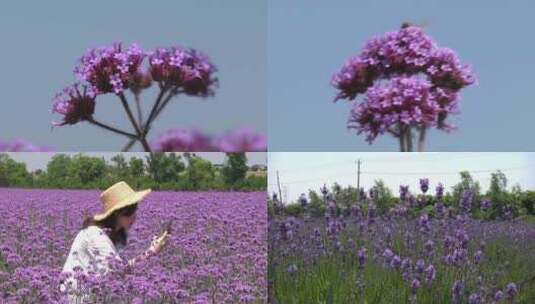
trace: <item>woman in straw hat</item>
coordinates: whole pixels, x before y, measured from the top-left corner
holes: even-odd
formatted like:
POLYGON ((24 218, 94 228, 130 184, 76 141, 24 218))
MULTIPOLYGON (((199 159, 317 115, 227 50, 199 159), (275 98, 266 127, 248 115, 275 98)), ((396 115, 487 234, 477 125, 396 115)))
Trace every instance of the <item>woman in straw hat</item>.
MULTIPOLYGON (((128 231, 135 221, 136 217, 137 204, 143 200, 151 191, 150 189, 136 192, 126 182, 118 182, 99 195, 104 207, 104 212, 85 219, 82 229, 75 238, 62 271, 68 277, 61 286, 61 290, 69 294, 69 298, 72 303, 81 303, 88 299, 87 294, 78 286, 78 282, 75 278, 76 274, 92 272, 98 274, 106 274, 110 269, 110 258, 115 258, 120 261, 121 259, 116 249, 126 246, 128 231)), ((138 261, 158 253, 165 244, 170 232, 165 230, 162 235, 154 239, 150 247, 141 255, 129 261, 128 265, 133 265, 138 261)))

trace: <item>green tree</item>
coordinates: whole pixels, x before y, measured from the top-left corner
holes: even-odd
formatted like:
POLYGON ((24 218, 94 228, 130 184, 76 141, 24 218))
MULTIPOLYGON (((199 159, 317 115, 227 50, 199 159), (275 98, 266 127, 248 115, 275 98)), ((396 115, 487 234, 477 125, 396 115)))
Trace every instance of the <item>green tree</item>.
POLYGON ((25 164, 17 162, 10 157, 6 154, 0 154, 0 185, 4 184, 4 186, 26 187, 30 187, 32 184, 32 179, 30 173, 28 172, 25 164))
POLYGON ((210 189, 213 184, 215 180, 216 170, 211 162, 194 155, 188 154, 187 158, 188 164, 185 173, 186 180, 184 185, 184 189, 193 191, 210 189))
POLYGON ((375 190, 377 191, 377 197, 376 201, 378 210, 381 214, 388 210, 389 208, 393 206, 394 202, 394 198, 391 191, 386 185, 382 179, 378 179, 380 180, 375 180, 374 185, 375 190))
POLYGON ((179 179, 180 173, 184 171, 185 167, 184 163, 182 161, 181 156, 174 153, 152 153, 146 157, 147 163, 147 170, 150 176, 156 184, 156 188, 159 189, 161 184, 167 183, 170 184, 174 183, 174 184, 178 183, 179 179))
POLYGON ((67 155, 63 154, 55 154, 52 158, 47 165, 47 183, 48 187, 58 188, 62 188, 67 186, 70 180, 72 180, 72 176, 69 176, 69 173, 71 165, 71 157, 67 155))
POLYGON ((248 170, 247 162, 247 158, 245 153, 226 153, 227 158, 221 172, 223 176, 225 184, 231 187, 235 186, 238 182, 242 182, 245 178, 248 170))

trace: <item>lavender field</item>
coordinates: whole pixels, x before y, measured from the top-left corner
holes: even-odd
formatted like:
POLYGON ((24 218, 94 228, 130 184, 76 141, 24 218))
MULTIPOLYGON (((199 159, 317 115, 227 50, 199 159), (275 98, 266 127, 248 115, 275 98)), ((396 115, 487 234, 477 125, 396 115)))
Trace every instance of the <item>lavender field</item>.
POLYGON ((285 214, 285 206, 275 205, 276 212, 269 220, 269 271, 270 298, 272 303, 535 303, 535 225, 518 218, 483 220, 477 217, 491 209, 492 205, 500 203, 485 200, 478 202, 473 201, 467 190, 458 205, 451 206, 441 203, 440 190, 436 196, 408 195, 408 188, 401 187, 400 202, 380 214, 373 194, 347 207, 324 195, 326 206, 324 217, 312 216, 306 199, 301 200, 301 207, 305 210, 303 214, 292 216, 285 214), (430 201, 437 202, 421 208, 430 201))
MULTIPOLYGON (((139 207, 136 221, 129 235, 128 244, 121 254, 127 260, 141 253, 148 247, 153 236, 160 232, 162 222, 173 218, 173 233, 162 253, 130 268, 118 268, 107 276, 98 278, 86 277, 83 284, 92 294, 92 302, 119 303, 265 303, 267 296, 266 280, 267 258, 265 192, 243 193, 231 192, 154 192, 139 207)), ((60 272, 74 237, 81 227, 84 213, 94 214, 100 210, 99 191, 90 191, 0 189, 0 303, 66 303, 59 290, 60 272)))

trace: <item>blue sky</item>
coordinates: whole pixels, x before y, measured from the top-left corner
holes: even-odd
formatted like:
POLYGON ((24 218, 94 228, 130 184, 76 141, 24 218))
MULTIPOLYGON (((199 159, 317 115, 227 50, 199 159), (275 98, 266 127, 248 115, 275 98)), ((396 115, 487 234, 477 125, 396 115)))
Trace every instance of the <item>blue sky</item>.
POLYGON ((369 0, 350 1, 340 0, 327 1, 311 0, 270 0, 268 11, 268 47, 269 135, 271 151, 397 151, 399 143, 390 137, 381 137, 370 147, 363 138, 348 132, 345 126, 351 105, 342 103, 332 104, 336 92, 329 84, 332 74, 339 69, 347 58, 359 52, 368 38, 398 28, 403 21, 424 23, 426 32, 436 40, 438 44, 455 49, 462 61, 471 64, 480 84, 462 90, 461 113, 452 120, 459 126, 459 130, 451 134, 435 131, 429 135, 427 151, 534 151, 535 143, 532 139, 535 108, 535 76, 535 41, 533 37, 535 1, 447 1, 425 0, 399 1, 369 0))
MULTIPOLYGON (((263 133, 267 131, 266 77, 267 73, 266 61, 267 10, 265 0, 237 0, 219 1, 215 0, 147 1, 65 1, 4 1, 0 6, 0 38, 2 45, 0 52, 0 86, 2 90, 2 109, 0 113, 0 140, 23 138, 37 144, 50 146, 58 151, 118 151, 126 143, 124 138, 83 123, 73 126, 51 129, 51 121, 58 120, 59 116, 51 114, 52 99, 58 91, 76 80, 72 72, 78 58, 90 47, 97 47, 123 40, 127 45, 137 41, 147 49, 178 44, 202 50, 210 56, 219 69, 220 86, 214 98, 204 100, 196 98, 181 98, 172 103, 160 117, 153 130, 158 133, 173 127, 197 127, 209 133, 218 133, 241 126, 248 126, 263 133)), ((125 114, 115 96, 99 99, 95 118, 131 130, 125 114)), ((144 105, 151 106, 156 94, 155 89, 144 96, 144 105)))
POLYGON ((491 173, 500 170, 505 173, 508 179, 508 186, 520 185, 524 189, 535 189, 535 153, 491 152, 460 152, 450 153, 446 152, 414 153, 338 152, 270 152, 268 156, 268 190, 270 194, 277 190, 276 174, 278 170, 284 199, 285 193, 288 201, 295 200, 302 193, 308 193, 308 189, 318 190, 325 183, 330 187, 335 181, 344 186, 351 185, 356 187, 357 171, 356 160, 361 159, 361 187, 368 189, 373 186, 375 179, 382 179, 391 190, 397 196, 400 183, 408 186, 414 191, 419 191, 419 179, 427 177, 430 181, 430 186, 433 190, 440 181, 448 191, 459 181, 459 171, 469 171, 475 180, 479 181, 484 192, 488 189, 491 173))

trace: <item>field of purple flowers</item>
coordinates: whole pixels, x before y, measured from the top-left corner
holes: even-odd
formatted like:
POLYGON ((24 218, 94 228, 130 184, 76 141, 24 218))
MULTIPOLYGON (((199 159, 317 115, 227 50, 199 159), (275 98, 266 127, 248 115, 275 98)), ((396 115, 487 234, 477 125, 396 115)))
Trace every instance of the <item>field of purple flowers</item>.
MULTIPOLYGON (((153 236, 159 233, 163 222, 174 218, 173 233, 167 245, 160 254, 130 268, 118 266, 116 270, 105 277, 84 279, 86 288, 92 292, 92 302, 119 303, 265 303, 267 296, 266 280, 267 260, 265 193, 197 192, 152 192, 139 207, 136 221, 129 235, 128 244, 121 254, 125 260, 140 254, 149 246, 153 236)), ((0 303, 65 303, 64 297, 59 290, 60 273, 74 237, 81 227, 85 210, 92 215, 100 210, 99 193, 95 191, 77 191, 0 189, 0 303)))
MULTIPOLYGON (((484 201, 478 206, 473 204, 470 191, 464 192, 458 207, 448 206, 440 202, 441 190, 432 200, 437 202, 430 208, 418 209, 407 187, 400 187, 400 203, 379 215, 373 190, 368 198, 361 199, 348 208, 337 204, 325 191, 326 212, 324 217, 312 217, 308 211, 297 217, 284 215, 283 206, 269 219, 269 295, 271 303, 486 303, 535 303, 535 226, 516 219, 482 220, 473 217, 471 211, 476 208, 486 210, 492 202, 484 201)), ((307 211, 307 203, 305 198, 300 200, 302 207, 307 211)))

